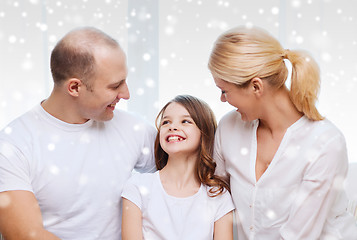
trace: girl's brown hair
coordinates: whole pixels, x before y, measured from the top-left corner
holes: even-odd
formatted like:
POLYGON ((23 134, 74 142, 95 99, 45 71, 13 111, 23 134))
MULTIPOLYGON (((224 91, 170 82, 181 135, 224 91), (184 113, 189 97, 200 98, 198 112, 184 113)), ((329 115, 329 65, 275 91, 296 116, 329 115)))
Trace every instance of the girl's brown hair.
POLYGON ((283 59, 288 59, 292 65, 292 71, 290 91, 290 99, 298 110, 311 120, 322 120, 323 118, 318 111, 315 106, 320 86, 320 82, 319 69, 317 63, 306 52, 293 50, 287 50, 283 48, 277 40, 264 30, 256 27, 249 28, 245 27, 236 27, 222 34, 216 41, 210 57, 208 65, 213 77, 236 84, 237 86, 244 87, 253 78, 258 77, 265 80, 272 86, 276 88, 280 88, 284 85, 288 75, 288 71, 283 59))
POLYGON ((166 166, 168 159, 168 154, 161 148, 159 136, 162 117, 166 109, 170 104, 175 102, 185 107, 201 133, 201 143, 199 147, 199 160, 196 162, 197 176, 200 182, 211 187, 210 192, 211 196, 217 196, 225 191, 223 190, 225 189, 229 190, 229 186, 220 178, 214 174, 216 166, 212 156, 213 155, 214 137, 217 125, 215 115, 207 103, 195 97, 188 95, 178 95, 164 106, 159 113, 156 119, 156 125, 158 132, 155 142, 155 156, 156 166, 159 171, 166 166))

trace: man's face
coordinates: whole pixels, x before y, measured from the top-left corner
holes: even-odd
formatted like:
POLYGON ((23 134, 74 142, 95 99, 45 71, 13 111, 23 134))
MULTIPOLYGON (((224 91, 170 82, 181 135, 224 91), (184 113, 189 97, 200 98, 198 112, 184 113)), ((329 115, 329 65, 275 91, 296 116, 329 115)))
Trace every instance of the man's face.
POLYGON ((90 83, 91 88, 83 87, 79 97, 79 111, 83 121, 84 122, 90 119, 101 121, 107 121, 112 119, 116 103, 118 103, 120 99, 129 99, 130 95, 126 81, 127 73, 126 59, 123 51, 119 48, 100 47, 95 50, 96 67, 95 68, 95 76, 90 83))

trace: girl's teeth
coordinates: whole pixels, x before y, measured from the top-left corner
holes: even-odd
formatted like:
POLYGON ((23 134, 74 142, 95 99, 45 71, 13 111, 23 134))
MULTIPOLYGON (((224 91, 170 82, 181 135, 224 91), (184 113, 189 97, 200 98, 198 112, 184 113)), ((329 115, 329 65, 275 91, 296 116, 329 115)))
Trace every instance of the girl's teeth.
POLYGON ((169 143, 171 141, 179 141, 183 140, 183 138, 176 136, 172 136, 168 138, 169 143))

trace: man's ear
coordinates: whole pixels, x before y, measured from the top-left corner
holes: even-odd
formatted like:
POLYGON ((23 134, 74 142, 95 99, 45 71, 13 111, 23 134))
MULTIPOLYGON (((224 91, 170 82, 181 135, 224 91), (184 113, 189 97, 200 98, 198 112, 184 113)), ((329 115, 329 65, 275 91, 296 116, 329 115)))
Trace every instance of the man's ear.
POLYGON ((66 84, 67 86, 67 91, 70 95, 74 97, 78 97, 79 95, 80 88, 84 87, 84 86, 80 79, 75 78, 72 78, 68 79, 66 84))
POLYGON ((252 88, 253 92, 256 96, 261 96, 264 92, 265 88, 264 90, 264 85, 262 80, 261 79, 261 78, 256 77, 251 80, 251 85, 250 87, 252 88))

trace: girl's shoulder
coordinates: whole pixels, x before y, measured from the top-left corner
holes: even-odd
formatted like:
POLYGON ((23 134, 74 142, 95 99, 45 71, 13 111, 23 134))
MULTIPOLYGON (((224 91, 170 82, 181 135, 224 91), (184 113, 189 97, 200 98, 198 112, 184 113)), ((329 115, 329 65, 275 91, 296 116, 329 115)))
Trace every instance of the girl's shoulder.
POLYGON ((217 187, 204 186, 205 192, 209 199, 213 200, 214 201, 219 201, 223 199, 231 199, 231 195, 227 189, 224 189, 224 191, 222 193, 218 194, 215 193, 215 190, 217 190, 217 187))
POLYGON ((205 189, 206 187, 207 202, 210 209, 215 209, 216 211, 216 215, 215 220, 217 220, 223 216, 227 213, 235 209, 235 208, 231 195, 228 190, 225 189, 221 194, 214 196, 209 191, 215 188, 213 187, 206 186, 205 189))
POLYGON ((136 185, 141 184, 149 184, 157 177, 158 171, 157 171, 153 173, 140 173, 136 172, 132 174, 132 176, 128 179, 128 183, 136 185))

